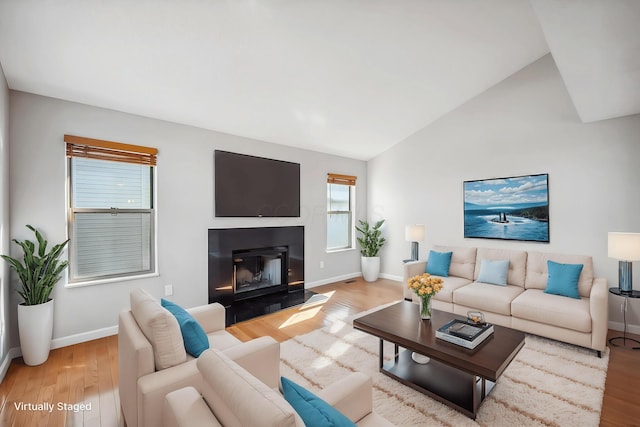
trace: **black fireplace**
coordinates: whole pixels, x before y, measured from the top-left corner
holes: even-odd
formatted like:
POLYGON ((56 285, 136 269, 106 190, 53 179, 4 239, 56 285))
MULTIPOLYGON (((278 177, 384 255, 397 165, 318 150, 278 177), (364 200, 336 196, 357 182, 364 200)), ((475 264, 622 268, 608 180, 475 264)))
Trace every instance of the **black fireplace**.
POLYGON ((306 300, 306 293, 304 283, 304 226, 291 226, 287 227, 208 229, 208 271, 209 303, 217 302, 227 307, 227 325, 258 315, 269 313, 306 300), (242 313, 249 311, 255 314, 242 313))
POLYGON ((287 291, 288 261, 288 249, 285 245, 280 247, 259 248, 248 250, 238 250, 232 251, 233 265, 233 282, 234 300, 239 300, 281 291, 287 291))

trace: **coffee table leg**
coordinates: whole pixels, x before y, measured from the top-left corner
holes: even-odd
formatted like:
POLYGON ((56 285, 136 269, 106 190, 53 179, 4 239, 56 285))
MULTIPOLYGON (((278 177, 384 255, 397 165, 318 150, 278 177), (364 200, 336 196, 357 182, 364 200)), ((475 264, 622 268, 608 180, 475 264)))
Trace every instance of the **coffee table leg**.
POLYGON ((476 413, 480 403, 478 397, 477 385, 477 381, 479 377, 474 376, 473 386, 472 397, 473 403, 472 413, 473 415, 472 417, 475 421, 476 415, 476 413))
POLYGON ((379 340, 379 369, 382 371, 383 366, 384 362, 384 358, 383 354, 384 348, 384 341, 381 337, 379 340))
POLYGON ((400 345, 396 344, 394 346, 394 353, 395 351, 394 358, 396 363, 398 363, 399 357, 399 346, 400 345))
POLYGON ((481 389, 481 399, 479 400, 483 401, 485 399, 486 395, 486 381, 484 377, 482 378, 481 389))

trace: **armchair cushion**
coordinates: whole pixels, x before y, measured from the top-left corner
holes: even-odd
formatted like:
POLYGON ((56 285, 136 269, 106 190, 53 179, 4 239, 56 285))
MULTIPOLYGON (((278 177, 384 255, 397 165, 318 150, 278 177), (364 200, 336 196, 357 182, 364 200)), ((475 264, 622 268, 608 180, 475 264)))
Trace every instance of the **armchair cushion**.
POLYGON ((151 345, 153 349, 155 365, 156 370, 162 370, 185 362, 187 358, 183 340, 179 325, 175 317, 161 306, 149 293, 142 289, 136 289, 131 292, 130 297, 131 311, 136 322, 151 345))
POLYGON ((192 356, 197 357, 204 351, 209 348, 209 341, 205 332, 201 326, 188 312, 178 305, 170 301, 161 298, 161 305, 176 317, 179 324, 186 351, 192 356))
POLYGON ((356 425, 344 415, 314 394, 283 376, 281 379, 282 389, 284 397, 295 410, 305 423, 305 425, 335 427, 352 427, 356 425))

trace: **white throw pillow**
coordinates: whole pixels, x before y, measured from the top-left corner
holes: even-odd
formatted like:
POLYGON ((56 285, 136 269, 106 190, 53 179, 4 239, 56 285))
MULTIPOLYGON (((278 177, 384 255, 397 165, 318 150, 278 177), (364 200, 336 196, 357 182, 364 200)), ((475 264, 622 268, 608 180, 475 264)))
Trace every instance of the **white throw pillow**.
POLYGON ((161 370, 186 362, 187 358, 183 340, 179 325, 175 317, 148 293, 144 290, 140 289, 135 289, 130 295, 131 311, 137 323, 145 336, 152 346, 154 353, 155 366, 156 370, 161 370))
POLYGON ((509 266, 509 260, 491 260, 483 259, 481 262, 479 275, 477 281, 479 282, 503 286, 507 286, 507 281, 509 266))

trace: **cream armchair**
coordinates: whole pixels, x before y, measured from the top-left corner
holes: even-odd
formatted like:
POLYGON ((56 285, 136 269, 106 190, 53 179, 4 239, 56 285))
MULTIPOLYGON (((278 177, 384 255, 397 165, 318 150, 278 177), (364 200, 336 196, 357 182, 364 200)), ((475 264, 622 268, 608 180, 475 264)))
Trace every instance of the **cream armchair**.
MULTIPOLYGON (((263 427, 304 427, 304 423, 280 393, 251 374, 224 354, 216 350, 207 350, 198 359, 197 366, 204 379, 204 384, 199 387, 186 387, 170 393, 165 397, 164 412, 165 427, 209 427, 213 426, 238 427, 248 426, 263 427)), ((387 427, 394 425, 372 411, 372 379, 363 373, 352 373, 321 391, 317 395, 358 425, 372 427, 378 426, 387 427)), ((279 375, 279 364, 270 360, 261 367, 272 374, 279 375)))
MULTIPOLYGON (((128 427, 158 427, 163 425, 162 412, 163 401, 167 393, 189 386, 201 388, 204 383, 196 365, 196 359, 186 354, 178 323, 172 315, 160 305, 160 303, 144 290, 138 289, 131 292, 131 310, 120 312, 118 336, 119 392, 123 414, 128 427)), ((279 379, 278 373, 262 369, 263 363, 279 363, 280 350, 279 345, 272 337, 262 337, 244 343, 225 331, 225 308, 219 304, 215 303, 187 310, 203 328, 209 338, 210 348, 221 350, 227 356, 270 387, 277 387, 279 379)))

